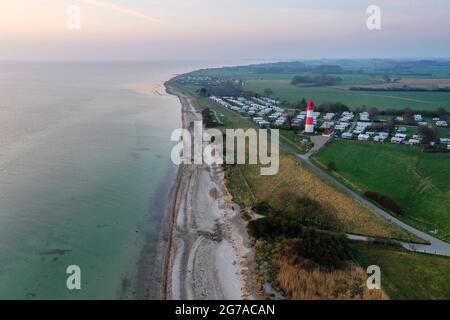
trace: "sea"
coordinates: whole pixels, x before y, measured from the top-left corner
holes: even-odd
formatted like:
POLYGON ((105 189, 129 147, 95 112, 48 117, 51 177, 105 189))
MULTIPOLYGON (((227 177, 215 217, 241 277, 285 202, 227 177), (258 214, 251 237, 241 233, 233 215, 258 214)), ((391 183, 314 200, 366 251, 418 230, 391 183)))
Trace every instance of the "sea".
POLYGON ((149 287, 158 288, 159 280, 151 275, 161 269, 161 257, 157 257, 162 225, 170 192, 176 174, 176 167, 170 160, 170 152, 175 142, 169 141, 172 131, 181 126, 180 104, 177 98, 166 94, 163 83, 175 75, 205 65, 200 62, 153 61, 149 62, 0 62, 0 299, 140 299, 158 296, 147 292, 149 287))

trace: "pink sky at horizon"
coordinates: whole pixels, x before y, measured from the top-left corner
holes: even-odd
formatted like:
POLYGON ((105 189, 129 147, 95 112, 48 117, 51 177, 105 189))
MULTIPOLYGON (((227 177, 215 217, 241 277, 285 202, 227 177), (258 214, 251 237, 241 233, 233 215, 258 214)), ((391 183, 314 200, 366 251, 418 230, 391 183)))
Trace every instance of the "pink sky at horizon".
POLYGON ((196 0, 127 0, 0 0, 0 60, 126 60, 251 58, 256 59, 279 59, 401 57, 450 57, 450 19, 446 18, 450 10, 450 2, 439 0, 424 1, 420 0, 377 1, 382 11, 382 30, 371 31, 366 28, 366 9, 373 1, 360 0, 336 1, 253 0, 233 1, 218 0, 213 3, 196 0), (76 31, 66 29, 67 9, 69 5, 78 5, 81 9, 81 29, 76 31))

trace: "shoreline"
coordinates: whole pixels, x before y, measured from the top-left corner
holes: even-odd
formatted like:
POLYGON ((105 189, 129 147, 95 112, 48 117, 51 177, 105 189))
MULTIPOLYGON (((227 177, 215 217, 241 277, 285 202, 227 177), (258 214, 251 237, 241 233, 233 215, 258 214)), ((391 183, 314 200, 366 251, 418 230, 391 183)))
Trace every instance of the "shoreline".
MULTIPOLYGON (((232 203, 232 198, 225 185, 225 180, 223 168, 217 165, 180 165, 177 170, 176 177, 170 193, 168 206, 163 225, 163 240, 164 244, 161 288, 160 295, 163 300, 178 300, 183 299, 194 300, 205 299, 212 300, 251 299, 255 298, 254 286, 249 285, 252 278, 251 269, 254 253, 246 230, 245 221, 241 218, 239 205, 232 203)), ((164 85, 168 94, 176 96, 180 100, 182 123, 183 128, 190 129, 190 123, 195 120, 201 120, 201 115, 196 109, 190 98, 179 92, 167 81, 164 85)))

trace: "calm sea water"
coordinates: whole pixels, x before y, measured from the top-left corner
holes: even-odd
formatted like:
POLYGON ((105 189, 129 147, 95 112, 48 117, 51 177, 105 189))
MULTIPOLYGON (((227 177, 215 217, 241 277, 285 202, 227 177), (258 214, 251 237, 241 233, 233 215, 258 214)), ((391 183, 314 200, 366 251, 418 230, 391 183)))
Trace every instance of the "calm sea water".
MULTIPOLYGON (((176 98, 165 94, 162 84, 175 73, 194 68, 184 63, 152 63, 0 63, 0 298, 47 299, 92 299, 139 298, 138 289, 143 280, 139 275, 141 255, 144 247, 150 257, 154 252, 167 199, 177 169, 170 162, 171 143, 169 138, 172 130, 180 126, 180 105, 176 98), (82 289, 78 291, 69 291, 66 286, 66 267, 77 264, 81 269, 82 289)), ((152 268, 150 258, 148 270, 152 268)))

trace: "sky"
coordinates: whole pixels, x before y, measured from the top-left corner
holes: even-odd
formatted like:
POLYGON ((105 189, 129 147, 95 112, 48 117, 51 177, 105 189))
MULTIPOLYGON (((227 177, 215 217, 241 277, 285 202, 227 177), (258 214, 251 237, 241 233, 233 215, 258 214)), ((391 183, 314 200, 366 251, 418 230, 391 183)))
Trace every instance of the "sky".
POLYGON ((201 60, 248 59, 263 60, 341 58, 421 58, 425 57, 450 58, 450 1, 446 0, 184 0, 0 0, 0 60, 201 60), (371 4, 380 7, 381 30, 369 30, 366 23, 369 15, 366 11, 371 4), (74 6, 80 11, 79 28, 68 28, 68 21, 73 23, 74 11, 68 10, 74 6))

